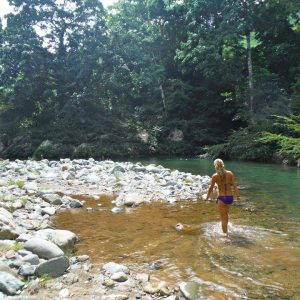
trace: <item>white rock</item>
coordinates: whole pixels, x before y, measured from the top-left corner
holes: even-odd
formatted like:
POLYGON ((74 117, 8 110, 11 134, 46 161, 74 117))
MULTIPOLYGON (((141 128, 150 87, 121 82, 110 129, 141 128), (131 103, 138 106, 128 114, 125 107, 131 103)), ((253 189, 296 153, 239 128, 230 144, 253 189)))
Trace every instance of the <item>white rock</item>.
POLYGON ((55 215, 56 211, 57 210, 53 207, 46 207, 41 210, 42 215, 46 215, 45 214, 52 216, 55 215))
POLYGON ((110 263, 107 263, 102 267, 103 269, 111 274, 113 274, 117 272, 124 272, 126 274, 130 274, 129 268, 123 265, 112 262, 108 262, 110 263))
POLYGON ((14 221, 13 215, 10 212, 3 208, 0 208, 0 239, 15 239, 18 235, 17 230, 17 226, 15 222, 14 221))
POLYGON ((61 299, 68 298, 70 296, 70 292, 69 289, 65 288, 63 289, 59 292, 59 296, 61 299))
POLYGON ((96 173, 92 173, 90 174, 87 176, 86 176, 85 180, 89 183, 99 183, 100 181, 100 177, 95 174, 96 173))
POLYGON ((25 182, 24 188, 25 190, 32 191, 36 191, 38 190, 38 186, 36 182, 27 182, 26 184, 25 182))
POLYGON ((128 280, 128 277, 124 272, 120 271, 122 272, 117 272, 113 273, 113 274, 110 278, 115 281, 119 282, 123 282, 128 280))

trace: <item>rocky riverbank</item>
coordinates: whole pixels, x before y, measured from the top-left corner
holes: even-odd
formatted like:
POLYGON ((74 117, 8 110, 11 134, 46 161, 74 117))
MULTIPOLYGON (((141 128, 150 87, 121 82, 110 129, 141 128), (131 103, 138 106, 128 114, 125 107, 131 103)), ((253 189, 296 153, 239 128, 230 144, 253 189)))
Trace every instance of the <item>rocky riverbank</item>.
POLYGON ((96 198, 101 194, 115 195, 112 213, 126 213, 126 207, 134 207, 154 201, 173 203, 179 200, 188 200, 195 201, 207 190, 210 180, 208 176, 197 176, 153 165, 144 166, 139 163, 117 163, 112 161, 78 160, 62 159, 58 161, 19 161, 0 161, 1 176, 0 185, 0 250, 1 254, 0 269, 0 298, 15 299, 162 299, 176 299, 181 296, 192 300, 190 295, 195 292, 195 286, 192 291, 186 289, 191 287, 183 283, 177 286, 171 286, 157 278, 151 278, 143 270, 133 271, 127 266, 111 262, 101 266, 94 266, 88 256, 72 256, 75 243, 79 241, 75 233, 65 230, 54 229, 51 220, 58 210, 71 208, 86 209, 84 202, 75 199, 74 195, 89 195, 96 198))

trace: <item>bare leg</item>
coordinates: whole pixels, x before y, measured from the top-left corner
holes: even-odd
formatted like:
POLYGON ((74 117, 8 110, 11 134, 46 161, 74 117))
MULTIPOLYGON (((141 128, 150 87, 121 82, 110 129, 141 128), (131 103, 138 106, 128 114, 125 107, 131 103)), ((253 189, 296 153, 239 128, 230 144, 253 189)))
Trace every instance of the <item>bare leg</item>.
POLYGON ((223 233, 227 234, 228 230, 228 221, 229 219, 228 214, 230 206, 230 204, 226 204, 219 200, 217 206, 218 204, 218 208, 220 215, 221 222, 223 233))

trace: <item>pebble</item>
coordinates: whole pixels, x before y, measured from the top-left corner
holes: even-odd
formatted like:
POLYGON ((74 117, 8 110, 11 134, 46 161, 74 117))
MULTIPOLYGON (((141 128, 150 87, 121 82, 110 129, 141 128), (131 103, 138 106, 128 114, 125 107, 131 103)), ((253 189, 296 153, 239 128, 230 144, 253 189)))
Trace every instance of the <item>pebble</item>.
POLYGON ((65 288, 63 289, 59 292, 59 296, 61 299, 68 298, 70 296, 70 292, 69 289, 65 288))

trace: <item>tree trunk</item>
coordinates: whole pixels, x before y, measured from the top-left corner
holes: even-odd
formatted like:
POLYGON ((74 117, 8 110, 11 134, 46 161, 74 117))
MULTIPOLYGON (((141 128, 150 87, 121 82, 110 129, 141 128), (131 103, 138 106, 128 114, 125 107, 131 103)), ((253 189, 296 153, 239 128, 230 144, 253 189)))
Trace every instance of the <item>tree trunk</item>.
POLYGON ((249 30, 246 34, 247 46, 247 53, 248 71, 248 76, 249 94, 249 103, 251 119, 253 117, 254 109, 254 98, 253 75, 252 63, 251 46, 251 33, 249 30))
POLYGON ((160 88, 162 101, 163 105, 164 112, 166 115, 166 105, 165 96, 162 84, 160 84, 160 88))

